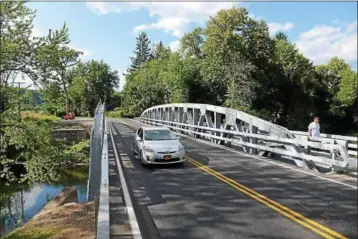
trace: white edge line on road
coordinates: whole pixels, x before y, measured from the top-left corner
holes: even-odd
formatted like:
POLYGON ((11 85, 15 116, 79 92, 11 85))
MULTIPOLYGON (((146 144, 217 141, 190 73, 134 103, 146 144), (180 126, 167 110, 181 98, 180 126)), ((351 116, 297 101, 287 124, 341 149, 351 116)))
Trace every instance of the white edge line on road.
POLYGON ((117 150, 112 133, 112 123, 110 128, 109 126, 109 130, 110 134, 116 161, 120 178, 121 185, 123 190, 123 193, 127 211, 132 232, 134 239, 142 239, 142 238, 138 223, 133 207, 132 203, 128 189, 123 172, 123 170, 121 164, 120 164, 117 150))
MULTIPOLYGON (((345 183, 331 179, 324 177, 308 172, 304 171, 291 167, 277 163, 261 158, 249 154, 245 154, 235 150, 225 147, 218 145, 202 140, 196 139, 181 133, 173 132, 174 133, 193 140, 198 142, 213 146, 226 150, 245 156, 257 159, 262 161, 289 169, 309 175, 328 181, 338 184, 339 184, 355 189, 357 189, 357 186, 355 186, 345 183)), ((139 122, 138 120, 128 119, 135 122, 139 122)), ((140 122, 141 123, 143 124, 145 123, 140 122)))

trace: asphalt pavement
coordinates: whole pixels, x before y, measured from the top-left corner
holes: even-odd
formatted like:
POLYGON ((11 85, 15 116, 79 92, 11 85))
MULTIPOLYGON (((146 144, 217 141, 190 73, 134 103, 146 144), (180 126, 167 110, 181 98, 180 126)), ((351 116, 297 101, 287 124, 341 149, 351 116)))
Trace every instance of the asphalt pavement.
POLYGON ((142 167, 131 151, 134 134, 133 128, 120 123, 112 123, 114 140, 120 155, 126 155, 126 159, 122 164, 143 239, 169 238, 188 239, 194 238, 217 239, 223 238, 227 239, 236 238, 290 239, 299 238, 309 239, 314 238, 357 238, 357 189, 309 175, 247 156, 243 155, 187 138, 181 139, 189 159, 184 166, 158 166, 142 167))

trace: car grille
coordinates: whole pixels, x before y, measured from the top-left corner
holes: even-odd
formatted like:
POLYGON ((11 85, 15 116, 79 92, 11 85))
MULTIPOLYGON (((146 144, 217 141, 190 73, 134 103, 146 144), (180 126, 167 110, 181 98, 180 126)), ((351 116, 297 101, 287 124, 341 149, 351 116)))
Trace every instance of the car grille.
POLYGON ((178 152, 176 151, 170 151, 168 152, 158 152, 156 153, 163 154, 172 154, 178 152))

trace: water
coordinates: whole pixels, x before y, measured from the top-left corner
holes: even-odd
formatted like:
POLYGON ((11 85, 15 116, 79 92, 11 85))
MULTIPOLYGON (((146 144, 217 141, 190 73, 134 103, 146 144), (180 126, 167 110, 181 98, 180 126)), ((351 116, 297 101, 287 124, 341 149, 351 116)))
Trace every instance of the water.
POLYGON ((0 238, 3 238, 7 234, 23 223, 27 222, 41 210, 47 203, 50 200, 58 194, 64 187, 69 186, 69 187, 74 186, 77 188, 78 202, 81 203, 86 201, 87 193, 87 189, 88 167, 78 167, 80 168, 72 169, 70 172, 60 183, 54 184, 38 183, 30 185, 20 185, 20 184, 8 186, 0 185, 0 238))

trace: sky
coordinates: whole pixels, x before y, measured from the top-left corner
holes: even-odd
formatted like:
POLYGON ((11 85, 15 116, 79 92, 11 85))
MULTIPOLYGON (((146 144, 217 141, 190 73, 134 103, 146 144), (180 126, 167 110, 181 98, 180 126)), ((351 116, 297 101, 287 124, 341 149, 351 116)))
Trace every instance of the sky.
POLYGON ((234 7, 245 7, 252 18, 265 20, 268 25, 271 35, 280 30, 287 34, 291 42, 295 43, 299 50, 315 64, 323 64, 328 62, 330 58, 336 56, 344 59, 357 71, 357 2, 29 2, 28 7, 37 10, 34 22, 33 35, 39 36, 47 34, 49 29, 59 29, 66 22, 68 27, 71 40, 70 46, 83 52, 82 60, 86 61, 92 59, 103 60, 120 73, 121 80, 119 89, 123 89, 124 79, 123 74, 131 62, 129 57, 133 55, 137 34, 143 30, 147 33, 151 42, 161 41, 175 50, 179 47, 179 39, 187 32, 198 26, 205 27, 206 21, 219 10, 234 7))

